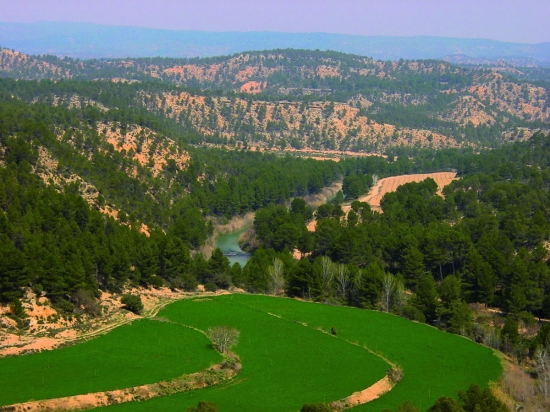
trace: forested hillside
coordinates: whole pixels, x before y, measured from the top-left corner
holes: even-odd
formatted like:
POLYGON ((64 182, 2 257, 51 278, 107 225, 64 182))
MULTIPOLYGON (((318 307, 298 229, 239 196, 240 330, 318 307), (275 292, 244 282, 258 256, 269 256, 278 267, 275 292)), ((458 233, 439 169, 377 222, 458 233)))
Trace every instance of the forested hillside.
POLYGON ((268 268, 276 257, 284 262, 287 295, 370 308, 382 307, 410 318, 441 325, 456 333, 461 333, 497 346, 504 342, 513 346, 517 343, 517 335, 507 337, 508 341, 486 336, 487 331, 480 327, 475 330, 467 303, 481 303, 497 307, 519 319, 550 316, 550 273, 548 269, 548 253, 550 196, 550 137, 538 133, 528 141, 477 155, 471 154, 452 160, 463 177, 444 188, 444 197, 438 196, 436 183, 431 178, 421 183, 409 183, 384 196, 381 203, 382 213, 374 213, 367 204, 355 201, 347 217, 339 205, 326 205, 316 211, 317 223, 315 233, 308 232, 304 225, 309 218, 295 201, 290 209, 274 206, 258 211, 255 221, 256 235, 263 249, 258 250, 245 269, 242 285, 254 291, 269 291, 271 286, 268 268), (288 258, 284 251, 296 248, 309 257, 298 262, 288 258), (414 292, 409 298, 403 294, 405 288, 414 292))
MULTIPOLYGON (((99 290, 120 290, 127 280, 144 285, 160 285, 163 278, 172 286, 193 289, 198 281, 205 283, 220 275, 219 285, 228 285, 228 263, 217 251, 208 264, 199 253, 192 261, 189 251, 198 249, 213 234, 212 218, 229 217, 273 204, 281 204, 293 197, 315 193, 347 172, 356 170, 361 166, 354 161, 339 163, 246 151, 198 148, 183 146, 188 137, 184 128, 132 110, 131 106, 106 112, 102 107, 70 101, 65 104, 54 104, 50 101, 27 104, 4 90, 0 97, 0 204, 2 261, 0 299, 5 302, 21 296, 25 286, 46 294, 55 302, 70 308, 82 293, 97 294, 99 290)), ((409 161, 394 161, 392 168, 400 173, 412 166, 409 161)), ((20 83, 21 89, 33 95, 37 83, 20 83)))
POLYGON ((518 316, 550 316, 550 277, 548 272, 550 144, 545 132, 550 114, 547 82, 532 83, 503 75, 496 70, 464 69, 439 61, 384 62, 332 52, 280 50, 206 59, 139 59, 83 61, 43 56, 28 56, 4 49, 0 53, 0 172, 0 232, 2 248, 0 298, 6 302, 20 297, 25 286, 44 293, 69 311, 83 293, 97 295, 100 290, 120 290, 126 283, 193 289, 198 282, 225 288, 232 284, 254 292, 269 292, 273 286, 269 273, 275 257, 285 264, 283 284, 287 295, 373 308, 385 301, 385 308, 418 320, 425 320, 458 331, 472 328, 466 303, 484 303, 518 316), (246 267, 231 267, 218 249, 207 260, 197 251, 212 237, 215 222, 252 211, 257 212, 250 245, 258 246, 246 267), (366 193, 377 177, 438 171, 456 171, 459 178, 438 195, 434 181, 408 184, 382 198, 382 213, 374 213, 366 203, 354 202, 346 215, 340 204, 366 193), (337 181, 343 181, 342 191, 331 202, 314 211, 301 199, 337 181), (384 156, 347 156, 324 162, 299 156, 307 149, 338 152, 385 152, 384 156), (313 233, 306 226, 314 216, 318 222, 313 233), (383 279, 391 279, 394 288, 389 295, 383 279), (291 256, 294 250, 304 258, 298 261, 291 256), (406 300, 405 288, 413 295, 406 300))
POLYGON ((74 101, 105 106, 108 111, 130 104, 168 118, 198 135, 195 141, 250 147, 382 152, 392 146, 434 147, 495 146, 507 141, 526 138, 536 129, 545 128, 550 116, 548 101, 549 84, 534 69, 522 76, 496 68, 465 68, 435 60, 386 62, 341 53, 297 50, 282 50, 243 53, 231 56, 197 59, 146 58, 132 59, 75 60, 50 56, 29 56, 3 48, 0 52, 0 76, 22 79, 80 80, 50 87, 39 86, 38 95, 22 97, 28 99, 47 99, 53 103, 74 101), (118 97, 121 93, 126 96, 123 106, 118 97))

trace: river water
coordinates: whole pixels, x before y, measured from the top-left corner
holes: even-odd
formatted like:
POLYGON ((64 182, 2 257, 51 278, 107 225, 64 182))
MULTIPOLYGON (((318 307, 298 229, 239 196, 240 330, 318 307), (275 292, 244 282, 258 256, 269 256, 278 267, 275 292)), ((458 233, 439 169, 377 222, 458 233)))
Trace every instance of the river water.
POLYGON ((220 248, 229 261, 232 266, 235 263, 239 263, 243 268, 252 255, 248 254, 241 249, 238 242, 240 236, 246 229, 241 229, 236 231, 221 235, 217 236, 215 243, 216 247, 220 248))

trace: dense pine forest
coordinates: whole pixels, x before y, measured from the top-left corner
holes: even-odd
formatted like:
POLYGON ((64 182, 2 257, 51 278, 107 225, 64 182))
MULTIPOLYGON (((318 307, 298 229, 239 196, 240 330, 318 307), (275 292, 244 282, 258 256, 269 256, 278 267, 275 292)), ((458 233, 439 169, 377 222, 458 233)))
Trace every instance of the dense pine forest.
MULTIPOLYGON (((413 291, 412 306, 393 309, 419 320, 454 322, 457 332, 463 325, 471 329, 472 323, 456 324, 462 304, 476 302, 498 307, 514 315, 545 317, 549 315, 549 276, 547 264, 548 214, 548 193, 550 174, 548 167, 550 140, 544 134, 537 134, 528 141, 481 154, 461 155, 459 164, 453 165, 462 177, 445 188, 442 197, 437 195, 437 186, 433 180, 402 185, 393 193, 386 194, 381 203, 382 213, 373 212, 368 204, 355 201, 347 217, 339 205, 324 205, 315 212, 318 220, 315 232, 311 233, 304 228, 309 217, 296 201, 289 210, 280 206, 271 206, 257 212, 255 222, 256 233, 266 251, 256 254, 249 265, 258 264, 263 270, 251 270, 250 274, 265 273, 274 253, 297 248, 310 257, 297 262, 286 258, 287 294, 294 296, 323 300, 332 299, 338 302, 371 308, 377 308, 384 292, 384 276, 389 273, 395 283, 413 291), (344 272, 327 286, 323 266, 328 256, 344 272)), ((252 282, 261 291, 268 291, 269 279, 265 276, 262 283, 252 282)), ((403 297, 393 295, 400 289, 396 286, 390 300, 396 307, 403 297)))
MULTIPOLYGON (((234 284, 255 292, 268 292, 267 268, 275 253, 285 259, 287 295, 330 300, 365 307, 377 307, 381 298, 383 274, 388 273, 414 294, 421 285, 432 301, 403 308, 412 318, 446 323, 452 317, 451 302, 480 302, 512 312, 546 317, 549 310, 545 246, 548 239, 546 193, 547 168, 545 134, 532 128, 544 125, 547 83, 535 85, 508 76, 489 87, 495 97, 493 115, 503 108, 501 87, 511 92, 518 86, 524 91, 518 99, 540 99, 539 115, 529 118, 515 109, 503 120, 487 121, 487 125, 443 120, 434 116, 458 96, 444 91, 480 88, 480 80, 499 74, 488 69, 466 69, 435 61, 386 63, 340 53, 280 50, 206 59, 143 59, 82 61, 45 56, 27 56, 3 49, 3 78, 0 82, 0 135, 2 166, 3 247, 10 251, 9 276, 1 288, 4 302, 21 295, 20 285, 42 288, 56 300, 69 300, 76 290, 119 289, 127 279, 145 285, 165 279, 175 285, 182 283, 165 270, 165 249, 181 243, 191 282, 209 280, 197 251, 213 234, 213 221, 257 210, 254 228, 255 244, 261 245, 247 267, 231 269, 224 263, 219 286, 234 284), (283 97, 287 104, 320 105, 322 118, 330 119, 344 102, 377 124, 394 124, 393 138, 403 126, 449 133, 458 142, 473 134, 490 146, 499 146, 499 135, 521 124, 524 142, 479 152, 473 145, 439 150, 412 145, 387 146, 386 157, 347 157, 338 162, 323 162, 249 148, 253 139, 267 140, 249 116, 250 109, 281 149, 285 118, 277 107, 283 97), (437 196, 434 182, 407 184, 382 199, 382 213, 373 212, 368 205, 356 201, 346 216, 339 204, 367 192, 376 177, 454 169, 460 178, 437 196), (313 211, 299 198, 316 192, 342 178, 344 191, 333 202, 313 211), (326 258, 347 268, 338 292, 335 284, 319 286, 320 258, 326 258), (259 89, 247 95, 236 87, 257 80, 259 89), (443 282, 457 292, 446 302, 440 294, 443 282), (178 106, 169 96, 184 96, 189 105, 177 114, 178 106), (305 257, 298 262, 285 253, 296 249, 305 257), (309 232, 305 225, 314 217, 318 220, 315 232, 309 232), (53 274, 47 267, 73 272, 73 276, 53 274), (231 104, 220 107, 215 99, 225 99, 231 104), (76 250, 63 252, 67 242, 76 250)), ((300 133, 291 132, 291 145, 304 148, 315 133, 303 107, 300 133)))
POLYGON ((398 147, 430 147, 434 148, 479 146, 494 147, 505 142, 525 139, 538 129, 546 129, 550 115, 548 78, 532 69, 519 72, 500 67, 482 66, 461 67, 435 60, 387 62, 342 53, 298 50, 280 50, 242 53, 231 56, 196 59, 179 59, 163 58, 76 60, 51 56, 29 56, 6 49, 0 49, 0 77, 32 80, 47 79, 55 82, 25 83, 2 87, 27 102, 43 101, 49 104, 86 104, 117 117, 125 107, 132 107, 132 113, 149 122, 154 118, 175 131, 186 129, 187 139, 194 143, 209 143, 248 147, 381 152, 398 147))

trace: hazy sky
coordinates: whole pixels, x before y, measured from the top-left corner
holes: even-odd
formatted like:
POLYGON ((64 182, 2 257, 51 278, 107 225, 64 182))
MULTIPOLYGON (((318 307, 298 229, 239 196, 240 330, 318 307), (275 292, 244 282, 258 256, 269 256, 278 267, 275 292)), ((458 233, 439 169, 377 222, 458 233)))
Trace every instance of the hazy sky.
POLYGON ((129 25, 164 29, 218 31, 270 31, 293 32, 325 32, 346 34, 407 36, 420 35, 478 38, 527 43, 550 42, 550 0, 316 0, 90 0, 0 0, 0 22, 34 22, 44 20, 89 22, 113 25, 129 25))

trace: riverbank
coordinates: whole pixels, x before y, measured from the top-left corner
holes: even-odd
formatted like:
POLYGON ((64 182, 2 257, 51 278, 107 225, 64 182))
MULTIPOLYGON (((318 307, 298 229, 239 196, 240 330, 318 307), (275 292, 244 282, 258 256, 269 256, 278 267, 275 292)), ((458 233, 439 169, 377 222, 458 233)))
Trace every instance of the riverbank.
MULTIPOLYGON (((249 212, 244 215, 236 216, 225 222, 220 219, 214 222, 214 234, 199 251, 208 259, 215 248, 219 247, 228 258, 231 264, 238 262, 243 267, 250 258, 246 251, 241 248, 242 244, 246 244, 245 250, 255 250, 253 226, 255 212, 249 212)), ((318 193, 305 196, 303 198, 308 205, 315 209, 334 197, 338 191, 342 189, 342 180, 338 180, 329 186, 325 187, 318 193)))

